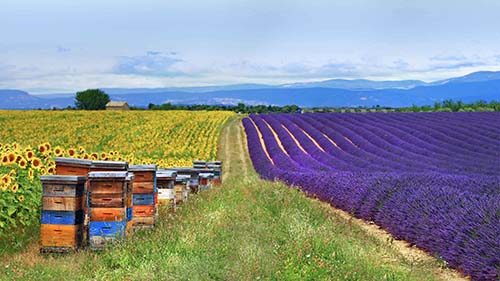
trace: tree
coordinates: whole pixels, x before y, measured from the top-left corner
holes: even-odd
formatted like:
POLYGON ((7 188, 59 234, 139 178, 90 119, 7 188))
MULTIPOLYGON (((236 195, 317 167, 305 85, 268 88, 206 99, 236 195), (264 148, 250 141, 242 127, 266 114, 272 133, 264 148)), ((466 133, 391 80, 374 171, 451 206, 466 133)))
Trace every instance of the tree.
POLYGON ((77 109, 90 110, 98 110, 105 109, 107 104, 110 100, 109 95, 99 89, 88 89, 88 90, 76 93, 75 105, 77 109))

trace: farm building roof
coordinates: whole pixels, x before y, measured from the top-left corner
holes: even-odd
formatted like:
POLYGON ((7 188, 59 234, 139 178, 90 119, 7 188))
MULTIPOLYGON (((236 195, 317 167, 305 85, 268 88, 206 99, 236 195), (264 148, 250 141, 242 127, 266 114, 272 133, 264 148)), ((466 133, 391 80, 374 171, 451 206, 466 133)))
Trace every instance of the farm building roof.
POLYGON ((106 104, 107 107, 112 106, 119 107, 124 106, 128 106, 128 104, 124 101, 111 101, 106 104))

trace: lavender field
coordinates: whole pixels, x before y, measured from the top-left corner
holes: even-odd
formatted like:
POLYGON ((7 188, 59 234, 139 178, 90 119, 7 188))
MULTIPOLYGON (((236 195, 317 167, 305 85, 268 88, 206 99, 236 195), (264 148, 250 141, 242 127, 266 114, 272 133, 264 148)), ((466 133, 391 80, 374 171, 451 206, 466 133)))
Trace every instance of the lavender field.
POLYGON ((277 179, 301 188, 305 192, 365 220, 374 222, 391 233, 396 239, 403 239, 446 261, 450 266, 477 280, 495 280, 499 277, 500 253, 500 113, 443 113, 380 113, 360 114, 336 113, 253 115, 242 120, 247 134, 250 154, 256 171, 264 178, 272 180, 277 179))

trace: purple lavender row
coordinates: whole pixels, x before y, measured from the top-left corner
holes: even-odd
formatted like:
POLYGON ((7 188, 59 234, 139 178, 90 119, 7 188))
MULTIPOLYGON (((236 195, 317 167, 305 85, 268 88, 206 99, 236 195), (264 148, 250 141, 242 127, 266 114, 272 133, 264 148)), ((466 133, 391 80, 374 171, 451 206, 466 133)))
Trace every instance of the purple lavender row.
MULTIPOLYGON (((443 134, 450 140, 466 148, 474 151, 478 149, 477 146, 482 150, 482 143, 475 140, 476 137, 482 137, 490 132, 494 133, 494 134, 498 140, 498 131, 491 128, 488 130, 484 130, 478 134, 470 138, 464 139, 463 136, 464 131, 452 125, 451 121, 443 121, 438 118, 434 119, 428 118, 418 118, 418 115, 401 113, 399 114, 388 114, 387 118, 396 118, 404 120, 420 128, 424 127, 439 134, 443 134), (462 133, 456 133, 460 131, 462 133)), ((462 124, 467 125, 468 131, 465 135, 474 130, 478 126, 461 117, 462 124)), ((487 140, 484 142, 489 143, 493 140, 487 140)), ((456 116, 461 116, 458 112, 456 116)), ((488 153, 491 151, 486 151, 484 152, 488 153)), ((437 117, 440 115, 434 115, 437 117)))
POLYGON ((382 124, 392 132, 401 138, 405 135, 409 136, 406 140, 416 145, 424 148, 436 154, 436 157, 439 157, 438 154, 448 157, 450 153, 454 153, 455 157, 470 161, 471 157, 469 156, 465 156, 464 153, 468 153, 471 151, 464 151, 459 147, 455 146, 451 146, 446 143, 442 143, 438 144, 431 142, 434 140, 431 136, 420 131, 414 129, 411 124, 403 123, 403 122, 387 120, 387 118, 381 118, 385 116, 377 114, 372 116, 372 118, 366 118, 365 122, 370 122, 370 124, 382 124))
POLYGON ((395 137, 387 126, 380 124, 376 127, 371 125, 369 121, 363 120, 363 122, 359 122, 349 117, 347 117, 343 120, 354 126, 354 131, 361 135, 366 134, 371 140, 379 139, 384 140, 392 144, 393 146, 402 151, 399 155, 430 165, 434 166, 433 170, 446 168, 447 169, 453 169, 457 172, 461 172, 464 167, 470 172, 475 173, 485 173, 492 174, 498 171, 497 169, 487 164, 491 163, 491 159, 486 159, 475 153, 471 153, 463 156, 468 156, 467 161, 456 156, 463 154, 455 153, 448 153, 447 157, 436 157, 432 150, 423 149, 412 144, 407 139, 411 139, 411 135, 406 134, 395 137), (385 133, 383 134, 378 134, 376 133, 381 130, 385 133), (482 162, 484 165, 477 165, 482 162), (471 159, 473 159, 474 163, 471 163, 471 159))
MULTIPOLYGON (((461 165, 454 159, 445 159, 440 161, 431 157, 426 157, 421 154, 416 154, 406 150, 401 149, 405 143, 400 140, 396 139, 397 145, 388 144, 388 143, 377 136, 381 134, 373 134, 370 129, 366 124, 350 124, 352 129, 343 129, 346 127, 339 124, 341 122, 349 124, 346 120, 338 120, 338 123, 332 124, 339 130, 344 130, 344 132, 349 138, 356 139, 357 145, 365 145, 366 140, 372 143, 377 147, 385 149, 383 151, 371 150, 375 153, 384 154, 388 157, 392 157, 387 154, 397 155, 391 158, 395 161, 400 161, 404 159, 414 161, 414 165, 421 164, 424 169, 431 170, 440 170, 444 172, 463 172, 463 169, 471 173, 487 173, 491 174, 495 172, 495 168, 487 163, 491 163, 491 159, 485 162, 487 164, 480 166, 476 166, 478 162, 482 162, 484 158, 470 152, 470 158, 475 160, 473 164, 466 165, 468 164, 461 165), (354 130, 354 134, 350 132, 354 130)), ((323 117, 322 122, 332 122, 323 117)), ((450 153, 450 155, 455 155, 457 154, 450 153)), ((384 128, 375 128, 379 130, 384 128)), ((385 129, 383 134, 386 134, 385 129)))
MULTIPOLYGON (((309 124, 293 118, 293 115, 279 115, 275 117, 281 120, 280 121, 288 127, 301 143, 306 144, 305 146, 308 152, 312 155, 319 161, 323 161, 326 165, 330 165, 344 171, 378 171, 382 170, 386 167, 380 165, 380 161, 377 159, 372 162, 365 161, 365 158, 360 158, 345 152, 339 148, 332 145, 322 134, 322 133, 311 126, 309 124), (318 144, 325 150, 324 152, 320 151, 298 127, 302 128, 306 132, 315 139, 318 144)), ((393 168, 403 170, 404 167, 395 165, 393 168)))

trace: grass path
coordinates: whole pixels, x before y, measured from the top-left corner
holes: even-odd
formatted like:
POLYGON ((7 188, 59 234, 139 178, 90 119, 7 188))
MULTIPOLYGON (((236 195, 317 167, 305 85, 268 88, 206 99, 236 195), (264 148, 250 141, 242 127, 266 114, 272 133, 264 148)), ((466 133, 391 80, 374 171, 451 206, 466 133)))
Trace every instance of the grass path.
POLYGON ((69 256, 43 257, 38 255, 38 249, 35 243, 21 253, 0 257, 0 280, 69 280, 181 280, 411 280, 438 280, 450 277, 434 259, 412 259, 403 253, 389 240, 385 240, 367 230, 357 221, 336 211, 328 205, 306 197, 302 192, 281 183, 261 180, 253 169, 246 147, 246 139, 240 120, 235 118, 228 122, 222 132, 218 150, 219 156, 224 162, 223 185, 195 196, 172 217, 162 214, 160 223, 154 231, 141 231, 123 243, 118 244, 100 253, 84 251, 69 256))

